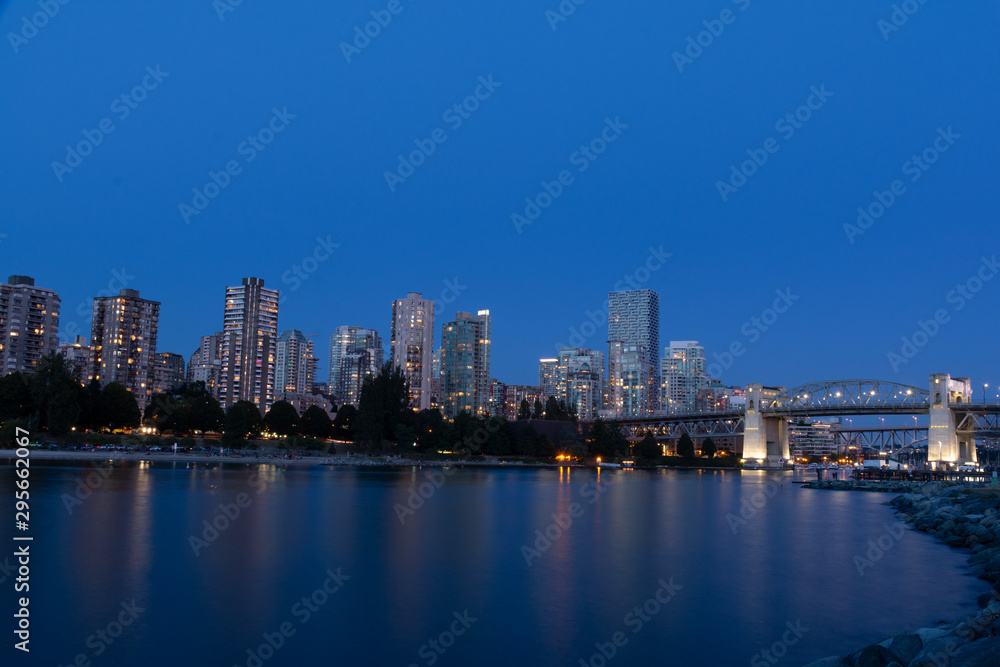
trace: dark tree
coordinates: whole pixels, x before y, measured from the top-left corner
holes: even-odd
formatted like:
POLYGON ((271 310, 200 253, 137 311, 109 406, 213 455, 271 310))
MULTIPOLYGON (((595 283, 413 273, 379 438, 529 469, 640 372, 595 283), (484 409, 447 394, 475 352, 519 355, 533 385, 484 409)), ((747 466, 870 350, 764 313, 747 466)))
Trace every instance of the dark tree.
POLYGON ((593 424, 587 439, 587 451, 589 455, 606 459, 616 458, 625 456, 629 450, 629 443, 627 439, 622 433, 618 423, 613 421, 606 423, 599 419, 593 424))
POLYGON ((662 454, 662 447, 648 430, 644 437, 640 442, 636 444, 634 450, 637 458, 646 459, 652 459, 659 458, 662 454))
POLYGON ((305 436, 324 439, 330 437, 333 427, 333 423, 326 411, 317 405, 314 405, 309 407, 303 415, 299 422, 299 432, 305 436))
POLYGON ((532 426, 528 423, 520 432, 515 443, 515 453, 522 456, 534 456, 538 445, 538 434, 532 426))
POLYGON ((488 433, 488 438, 483 448, 484 453, 496 456, 508 455, 512 453, 514 440, 510 423, 502 417, 495 416, 490 418, 486 423, 485 427, 488 433))
POLYGON ((127 428, 135 428, 139 426, 141 421, 141 414, 134 396, 121 383, 113 382, 105 386, 101 393, 97 411, 100 416, 101 426, 109 428, 113 430, 127 428))
POLYGON ((100 429, 106 421, 100 413, 102 388, 98 379, 93 379, 85 387, 81 387, 82 392, 78 390, 82 409, 80 417, 77 424, 84 429, 100 429))
POLYGON ((701 456, 709 458, 713 458, 717 451, 717 447, 713 441, 709 436, 702 442, 701 447, 701 456))
POLYGON ((277 401, 272 406, 263 419, 263 425, 267 431, 282 436, 287 436, 295 434, 298 425, 299 419, 298 413, 292 405, 285 401, 277 401))
POLYGON ((39 359, 34 373, 29 380, 29 391, 35 412, 38 416, 38 427, 47 429, 54 434, 63 434, 76 424, 82 409, 77 388, 79 384, 74 377, 63 356, 54 351, 39 359))
POLYGON ((334 424, 333 437, 343 440, 354 440, 354 432, 358 411, 356 407, 350 404, 345 404, 340 407, 335 416, 334 424))
POLYGON ((534 406, 532 415, 532 419, 543 419, 543 406, 540 400, 536 399, 534 403, 534 406))
POLYGON ((691 459, 695 457, 695 449, 693 441, 687 433, 684 433, 679 440, 677 447, 677 455, 686 458, 691 459))
POLYGON ((517 420, 527 420, 531 418, 531 409, 529 404, 526 399, 522 399, 520 403, 517 415, 517 420))
POLYGON ((0 422, 5 422, 10 419, 28 418, 32 413, 32 398, 29 388, 29 377, 19 372, 15 372, 0 378, 0 422))
POLYGON ((356 441, 369 451, 383 448, 385 442, 394 440, 396 424, 405 422, 409 411, 409 387, 401 369, 386 362, 377 376, 367 376, 363 384, 359 401, 356 429, 356 441))
POLYGON ((541 458, 555 458, 557 451, 555 445, 547 435, 541 435, 537 440, 534 455, 541 458))
POLYGON ((217 400, 204 388, 203 383, 196 383, 202 385, 201 391, 189 389, 185 396, 185 401, 189 402, 190 408, 188 414, 187 424, 190 429, 203 432, 222 432, 226 414, 217 400))
POLYGON ((224 427, 224 441, 228 443, 241 442, 246 440, 248 436, 259 434, 262 424, 262 420, 259 409, 253 402, 243 400, 236 403, 229 408, 226 412, 224 427))
POLYGON ((450 429, 445 429, 451 425, 444 421, 441 411, 437 409, 424 409, 415 414, 413 418, 413 426, 417 447, 410 449, 430 450, 443 448, 446 441, 445 437, 450 434, 450 429))
POLYGON ((559 401, 554 397, 551 396, 547 398, 544 410, 544 419, 549 420, 556 421, 560 420, 563 413, 562 407, 559 401))

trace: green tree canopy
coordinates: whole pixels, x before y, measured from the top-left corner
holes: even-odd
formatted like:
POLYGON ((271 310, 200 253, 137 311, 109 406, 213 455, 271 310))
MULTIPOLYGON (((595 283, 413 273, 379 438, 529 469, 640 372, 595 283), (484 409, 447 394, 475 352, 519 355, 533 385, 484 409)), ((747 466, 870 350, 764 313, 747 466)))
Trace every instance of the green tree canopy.
POLYGON ((263 426, 269 432, 282 436, 287 436, 295 434, 299 423, 299 417, 297 412, 291 404, 282 400, 274 403, 263 419, 263 426))
POLYGON ((305 412, 299 421, 299 432, 305 436, 324 439, 330 437, 333 427, 333 423, 326 411, 322 408, 316 405, 312 405, 305 412))
POLYGON ((248 436, 259 434, 263 423, 259 409, 253 402, 243 400, 237 402, 226 411, 224 426, 224 439, 228 442, 245 441, 248 436))
POLYGON ((695 457, 695 449, 693 441, 687 433, 684 433, 680 438, 677 445, 677 454, 682 457, 691 459, 695 457))
POLYGON ((115 381, 103 387, 99 400, 97 412, 100 418, 101 426, 109 428, 113 430, 127 428, 137 428, 141 421, 141 414, 134 395, 123 385, 115 381))
POLYGON ((702 442, 701 447, 701 455, 708 458, 713 458, 717 451, 717 447, 712 439, 709 437, 702 442))
POLYGON ((653 435, 647 431, 644 437, 640 442, 636 444, 634 450, 637 458, 646 459, 653 459, 662 456, 662 448, 653 435))
POLYGON ((33 403, 29 385, 30 377, 19 372, 14 372, 0 378, 0 422, 5 422, 10 419, 18 419, 27 418, 33 413, 33 403))
POLYGON ((50 352, 39 360, 29 382, 29 389, 34 409, 39 418, 38 427, 43 428, 54 434, 63 434, 76 424, 82 410, 78 388, 79 384, 66 364, 64 357, 56 352, 50 352))
POLYGON ((408 384, 400 368, 386 362, 378 375, 366 377, 361 390, 355 430, 355 441, 369 451, 383 448, 386 442, 394 440, 397 424, 406 422, 409 410, 409 389, 408 384))

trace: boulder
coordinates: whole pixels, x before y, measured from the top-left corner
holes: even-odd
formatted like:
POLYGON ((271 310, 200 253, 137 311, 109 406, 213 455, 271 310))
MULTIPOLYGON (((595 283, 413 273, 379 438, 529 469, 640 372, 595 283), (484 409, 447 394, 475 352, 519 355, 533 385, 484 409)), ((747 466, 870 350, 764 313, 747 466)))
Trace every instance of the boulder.
POLYGON ((950 658, 962 647, 963 643, 958 637, 948 636, 930 640, 925 643, 921 651, 914 658, 906 667, 940 667, 944 665, 951 665, 950 658))
POLYGON ((912 661, 919 653, 923 647, 923 642, 919 635, 913 634, 902 633, 893 637, 888 647, 890 653, 894 660, 905 665, 912 661))
POLYGON ((879 644, 875 644, 867 647, 856 653, 850 657, 850 663, 856 667, 886 667, 895 660, 893 654, 885 647, 879 644))
POLYGON ((988 637, 962 646, 953 655, 951 661, 947 663, 949 667, 995 667, 1000 664, 1000 637, 988 637))

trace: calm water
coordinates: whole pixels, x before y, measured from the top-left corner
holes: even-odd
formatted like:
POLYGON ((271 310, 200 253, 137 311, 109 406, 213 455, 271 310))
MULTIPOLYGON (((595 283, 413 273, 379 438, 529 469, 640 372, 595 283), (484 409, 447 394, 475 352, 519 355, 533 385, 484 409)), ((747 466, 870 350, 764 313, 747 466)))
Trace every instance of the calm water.
MULTIPOLYGON (((898 540, 885 535, 893 515, 884 495, 803 490, 768 473, 615 472, 584 470, 459 469, 413 513, 398 517, 411 488, 425 482, 428 469, 383 472, 173 464, 120 463, 89 498, 67 510, 66 497, 93 468, 81 463, 33 466, 31 606, 33 625, 31 661, 11 649, 12 578, 3 583, 3 664, 70 665, 81 653, 94 665, 559 665, 602 664, 596 643, 616 652, 608 664, 742 665, 786 635, 788 621, 804 632, 779 664, 795 665, 858 648, 900 629, 914 629, 974 610, 971 602, 986 585, 964 574, 964 556, 908 529, 898 540), (224 503, 247 505, 212 541, 192 545, 224 503), (854 559, 880 537, 892 546, 860 576, 854 559), (731 524, 745 497, 763 506, 733 530, 731 524), (577 515, 560 535, 552 514, 577 515), (557 539, 535 545, 537 533, 546 530, 557 539), (268 633, 279 649, 258 651, 268 633), (119 634, 118 620, 132 621, 119 634)), ((0 509, 4 554, 11 554, 12 472, 9 465, 2 470, 0 509)))

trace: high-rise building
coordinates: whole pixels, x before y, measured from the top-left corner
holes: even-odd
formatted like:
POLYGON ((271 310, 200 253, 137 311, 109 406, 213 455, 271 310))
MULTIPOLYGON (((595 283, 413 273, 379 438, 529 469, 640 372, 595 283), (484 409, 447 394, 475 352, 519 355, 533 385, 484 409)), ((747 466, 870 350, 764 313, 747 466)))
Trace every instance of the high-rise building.
POLYGON ((300 331, 296 329, 287 329, 278 337, 276 347, 275 390, 277 395, 288 393, 306 393, 311 391, 315 376, 317 361, 314 354, 314 343, 300 331))
POLYGON ((704 347, 700 346, 697 341, 671 341, 669 347, 665 349, 664 356, 661 362, 661 377, 660 381, 662 409, 672 414, 694 411, 698 391, 709 384, 704 347))
POLYGON ((182 356, 174 353, 162 352, 155 355, 154 362, 154 393, 166 393, 185 382, 185 363, 182 356))
POLYGON ((77 335, 72 343, 68 342, 63 342, 58 344, 58 351, 64 358, 69 369, 76 379, 82 384, 86 384, 89 371, 91 350, 86 337, 77 335))
POLYGON ((603 403, 604 385, 604 355, 600 351, 582 348, 562 347, 559 352, 557 371, 558 377, 558 393, 554 396, 574 410, 581 420, 591 420, 597 417, 603 403))
POLYGON ((559 358, 545 358, 539 360, 539 386, 543 395, 542 404, 549 397, 559 397, 559 373, 558 368, 559 362, 559 358))
POLYGON ((528 405, 529 415, 534 408, 535 402, 540 401, 544 406, 544 400, 542 396, 542 392, 539 386, 519 385, 506 385, 504 389, 504 416, 509 420, 516 420, 520 409, 521 402, 526 401, 528 405))
POLYGON ((488 310, 480 310, 475 317, 466 312, 458 312, 454 320, 442 326, 442 390, 445 416, 453 418, 463 410, 479 416, 488 414, 490 389, 491 318, 488 310))
POLYGON ((160 302, 140 298, 138 290, 122 289, 118 296, 94 297, 91 340, 91 359, 88 380, 97 379, 102 387, 114 382, 122 384, 132 392, 141 410, 148 404, 153 392, 156 378, 155 363, 160 302))
POLYGON ((339 326, 330 339, 330 391, 339 405, 359 405, 361 391, 365 378, 369 375, 378 375, 383 364, 383 348, 381 338, 376 330, 355 326, 339 326))
POLYGON ((57 351, 59 343, 58 332, 60 298, 54 290, 35 287, 33 278, 27 276, 11 275, 6 283, 0 283, 0 376, 17 371, 27 373, 33 373, 37 362, 47 353, 57 351))
POLYGON ((263 415, 269 410, 274 400, 275 388, 277 329, 279 296, 278 290, 265 288, 263 278, 243 278, 242 285, 226 288, 224 326, 222 334, 220 379, 217 396, 224 410, 241 401, 249 401, 258 406, 263 415))
POLYGON ((506 391, 506 384, 495 378, 491 378, 489 382, 488 414, 492 416, 504 416, 504 398, 506 391))
POLYGON ((217 398, 222 364, 222 332, 217 332, 211 335, 201 337, 199 347, 191 357, 188 364, 187 373, 187 381, 192 383, 197 382, 204 382, 206 389, 217 398))
POLYGON ((609 292, 608 316, 609 366, 608 378, 611 385, 615 403, 605 406, 620 418, 643 416, 659 408, 658 375, 659 330, 660 326, 659 294, 651 289, 609 292), (617 376, 612 374, 612 370, 625 375, 617 376), (621 343, 620 349, 612 343, 621 343), (619 356, 612 365, 614 355, 619 356))
POLYGON ((393 303, 391 334, 390 364, 401 369, 409 385, 410 391, 410 407, 416 410, 429 409, 431 405, 432 358, 434 347, 434 301, 423 298, 421 294, 410 292, 405 299, 397 299, 393 303))
POLYGON ((384 354, 381 337, 376 330, 355 326, 340 326, 330 338, 330 367, 329 384, 331 394, 339 405, 350 404, 355 406, 359 404, 361 390, 364 380, 369 374, 377 376, 382 367, 384 354))

